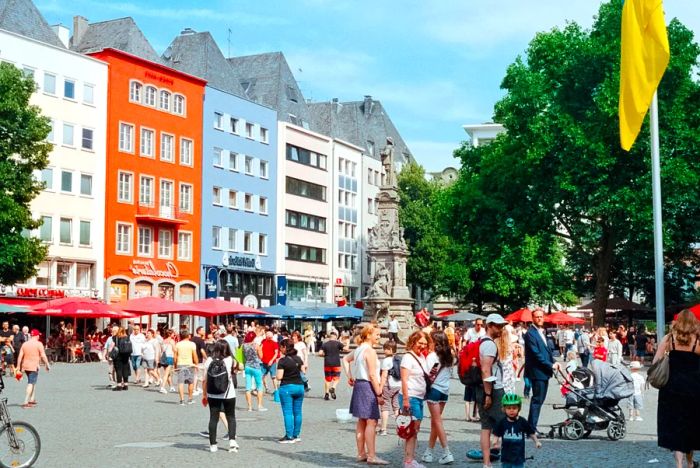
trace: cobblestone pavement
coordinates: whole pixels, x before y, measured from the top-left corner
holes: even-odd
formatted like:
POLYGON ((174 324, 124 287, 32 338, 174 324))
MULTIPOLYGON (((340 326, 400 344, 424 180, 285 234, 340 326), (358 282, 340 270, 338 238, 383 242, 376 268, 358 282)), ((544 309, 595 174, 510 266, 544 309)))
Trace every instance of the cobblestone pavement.
MULTIPOLYGON (((42 451, 37 467, 192 467, 218 464, 268 467, 336 466, 360 466, 355 461, 354 423, 340 424, 335 421, 335 408, 348 408, 350 389, 344 379, 339 386, 338 401, 324 401, 322 397, 322 359, 312 357, 310 376, 312 389, 303 406, 302 442, 292 445, 280 445, 275 441, 283 435, 281 412, 278 405, 265 397, 269 412, 247 412, 243 395, 239 393, 237 410, 239 453, 208 452, 208 441, 196 433, 205 429, 208 421, 208 410, 203 408, 199 400, 194 405, 181 407, 176 394, 163 394, 133 385, 128 392, 113 392, 106 389, 107 378, 106 365, 101 363, 71 364, 56 364, 50 373, 40 372, 36 409, 21 409, 25 385, 8 378, 5 392, 13 418, 33 424, 41 433, 42 451)), ((578 441, 544 440, 542 449, 538 450, 528 440, 527 453, 536 457, 526 463, 529 467, 596 467, 671 466, 671 453, 656 446, 656 391, 652 389, 645 394, 644 422, 629 422, 627 437, 623 441, 610 442, 603 431, 594 432, 590 439, 578 441), (647 464, 655 458, 659 463, 647 464)), ((463 387, 458 380, 453 380, 445 417, 450 446, 456 458, 454 465, 480 467, 479 463, 466 461, 464 455, 467 449, 478 448, 479 429, 476 423, 464 422, 463 387)), ((395 466, 401 466, 403 449, 390 422, 390 436, 378 437, 378 454, 395 466)), ((558 389, 552 381, 546 406, 542 413, 540 429, 564 419, 564 411, 551 409, 551 404, 562 402, 558 389)), ((419 436, 419 455, 427 445, 429 422, 427 418, 419 436)), ((220 441, 220 448, 227 448, 227 442, 220 441)))

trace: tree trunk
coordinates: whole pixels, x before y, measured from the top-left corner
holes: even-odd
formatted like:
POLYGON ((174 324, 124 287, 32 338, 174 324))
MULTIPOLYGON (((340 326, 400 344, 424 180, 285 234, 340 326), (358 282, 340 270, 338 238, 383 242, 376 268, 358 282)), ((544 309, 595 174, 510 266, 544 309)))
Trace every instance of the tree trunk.
POLYGON ((602 234, 598 252, 595 259, 595 263, 594 267, 596 276, 595 290, 594 295, 593 322, 595 326, 605 326, 605 321, 606 311, 609 294, 609 286, 610 270, 613 258, 613 250, 614 244, 609 227, 604 225, 602 229, 602 234))

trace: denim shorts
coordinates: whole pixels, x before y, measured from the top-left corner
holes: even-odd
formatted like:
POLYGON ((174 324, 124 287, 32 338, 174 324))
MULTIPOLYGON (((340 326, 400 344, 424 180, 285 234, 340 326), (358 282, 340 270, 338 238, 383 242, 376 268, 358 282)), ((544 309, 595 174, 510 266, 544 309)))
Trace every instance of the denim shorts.
MULTIPOLYGON (((413 419, 420 421, 423 419, 423 415, 424 413, 423 408, 423 404, 424 400, 420 398, 414 397, 409 397, 409 404, 412 414, 413 419)), ((400 408, 403 408, 403 395, 399 392, 399 404, 400 408)))
POLYGON ((36 384, 38 377, 38 371, 25 371, 27 376, 28 384, 32 384, 32 385, 36 384))
POLYGON ((140 355, 131 355, 130 358, 132 368, 135 372, 141 365, 142 361, 142 356, 140 355))
POLYGON ((425 400, 427 403, 443 403, 448 401, 448 395, 432 387, 426 395, 425 400))

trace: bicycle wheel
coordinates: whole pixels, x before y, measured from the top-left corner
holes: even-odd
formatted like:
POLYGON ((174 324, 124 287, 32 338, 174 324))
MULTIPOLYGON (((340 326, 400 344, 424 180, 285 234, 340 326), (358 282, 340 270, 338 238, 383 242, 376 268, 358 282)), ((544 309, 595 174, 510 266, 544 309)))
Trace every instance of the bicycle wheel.
POLYGON ((34 427, 27 423, 23 422, 13 422, 12 424, 17 445, 16 447, 12 447, 7 427, 0 428, 0 468, 22 468, 31 467, 39 457, 41 446, 40 438, 38 433, 34 427))

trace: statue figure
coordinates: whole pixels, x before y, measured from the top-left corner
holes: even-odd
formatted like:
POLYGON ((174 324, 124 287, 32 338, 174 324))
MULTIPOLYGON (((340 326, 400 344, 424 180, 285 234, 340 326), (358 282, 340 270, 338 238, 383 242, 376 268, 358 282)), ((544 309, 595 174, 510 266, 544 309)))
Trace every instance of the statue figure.
POLYGON ((407 250, 407 246, 405 238, 404 229, 402 226, 400 229, 400 248, 404 250, 407 250))
POLYGON ((392 137, 387 137, 386 146, 382 150, 380 154, 383 167, 385 171, 385 186, 395 186, 394 155, 394 146, 392 137))
POLYGON ((384 264, 378 263, 376 271, 373 280, 373 284, 370 289, 368 295, 370 297, 387 297, 391 296, 391 280, 389 271, 384 264))
POLYGON ((395 228, 391 230, 391 240, 390 247, 393 248, 399 248, 401 247, 401 243, 399 235, 399 230, 395 228))
POLYGON ((378 248, 378 239, 377 226, 375 226, 370 229, 369 233, 368 244, 368 248, 372 249, 374 248, 378 248))

